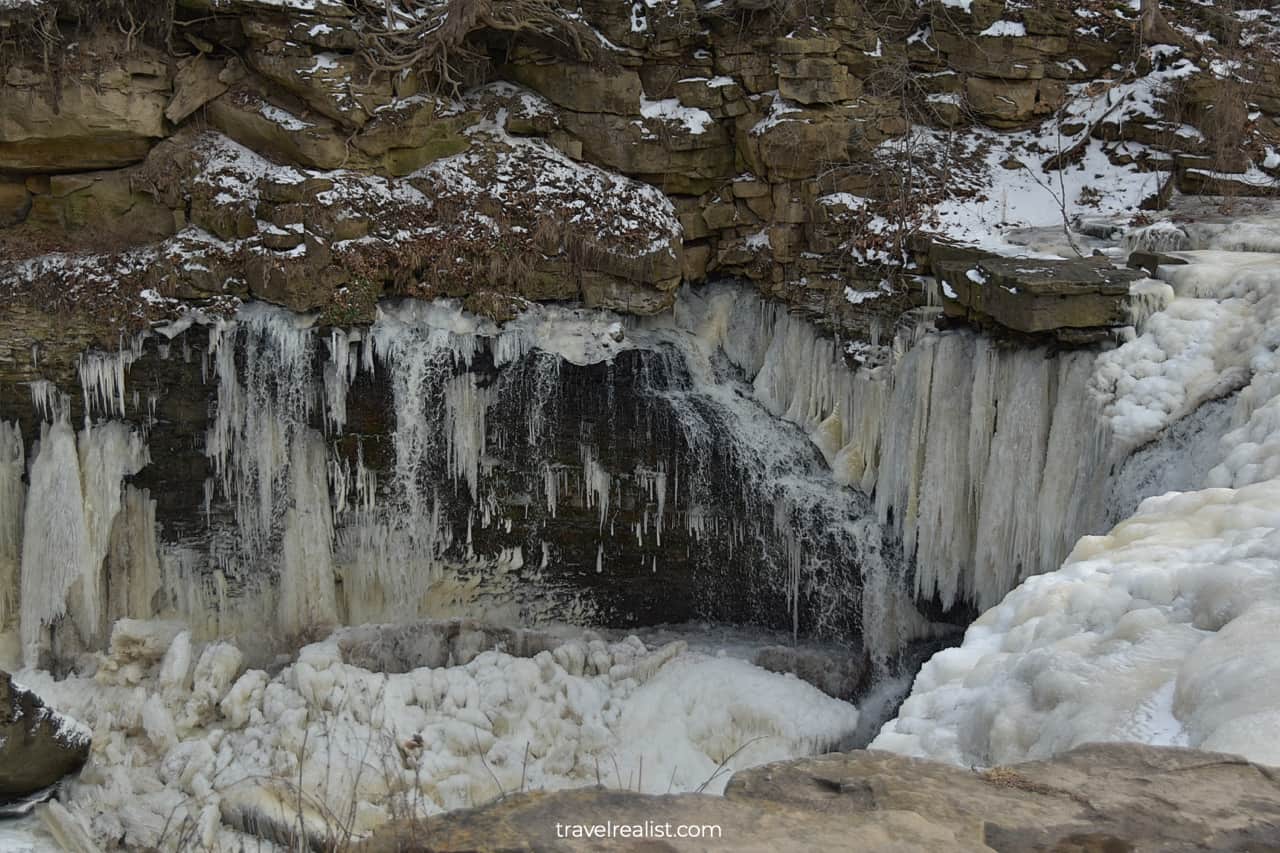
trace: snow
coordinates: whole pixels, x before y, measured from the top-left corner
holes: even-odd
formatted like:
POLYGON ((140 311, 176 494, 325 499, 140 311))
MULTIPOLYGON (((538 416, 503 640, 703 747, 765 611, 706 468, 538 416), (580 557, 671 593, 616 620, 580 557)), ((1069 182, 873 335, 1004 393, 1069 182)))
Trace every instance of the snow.
POLYGON ((1025 25, 1021 22, 1010 21, 1001 19, 996 21, 979 33, 979 36, 986 37, 1025 37, 1027 33, 1025 25))
POLYGON ((564 224, 591 229, 598 235, 617 239, 608 249, 628 257, 672 252, 672 242, 682 231, 672 202, 658 189, 590 165, 576 162, 542 140, 511 136, 505 129, 505 114, 500 112, 496 121, 481 123, 468 132, 493 143, 436 161, 410 177, 434 181, 440 194, 464 204, 460 222, 482 228, 478 213, 473 213, 480 198, 503 205, 512 220, 530 217, 530 198, 537 202, 537 210, 562 216, 564 224))
POLYGON ((766 95, 772 94, 769 113, 749 130, 752 136, 759 136, 771 129, 783 123, 803 119, 788 119, 786 116, 802 112, 802 108, 797 104, 782 97, 778 92, 766 93, 766 95))
POLYGON ((1269 685, 1280 684, 1280 599, 1275 581, 1280 543, 1280 483, 1271 481, 1237 490, 1211 489, 1147 499, 1134 517, 1103 537, 1084 537, 1061 570, 1030 579, 971 626, 961 647, 940 653, 925 665, 897 719, 888 723, 871 746, 963 764, 986 766, 1045 757, 1089 741, 1138 740, 1238 753, 1265 763, 1280 764, 1280 748, 1271 733, 1280 721, 1280 696, 1269 685))
POLYGON ((714 123, 712 116, 704 110, 681 105, 677 98, 652 101, 641 96, 641 113, 644 118, 680 123, 689 134, 700 135, 706 132, 714 123))

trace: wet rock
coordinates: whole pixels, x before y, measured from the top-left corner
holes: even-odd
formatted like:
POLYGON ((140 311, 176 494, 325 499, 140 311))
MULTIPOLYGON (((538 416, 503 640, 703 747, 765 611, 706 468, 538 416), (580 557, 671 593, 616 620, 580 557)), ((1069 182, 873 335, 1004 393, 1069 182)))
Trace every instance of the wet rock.
POLYGON ((755 665, 772 672, 791 673, 821 690, 829 696, 850 700, 858 691, 869 672, 869 660, 864 650, 861 654, 841 650, 837 653, 820 649, 789 646, 772 646, 760 650, 753 661, 755 665))
POLYGON ((0 672, 0 799, 21 797, 40 791, 79 769, 87 759, 90 746, 90 735, 80 725, 48 708, 35 694, 13 683, 8 673, 0 672))
POLYGON ((1134 251, 1129 256, 1126 265, 1131 268, 1145 270, 1149 275, 1155 276, 1159 265, 1183 265, 1187 263, 1186 259, 1173 255, 1151 251, 1134 251))

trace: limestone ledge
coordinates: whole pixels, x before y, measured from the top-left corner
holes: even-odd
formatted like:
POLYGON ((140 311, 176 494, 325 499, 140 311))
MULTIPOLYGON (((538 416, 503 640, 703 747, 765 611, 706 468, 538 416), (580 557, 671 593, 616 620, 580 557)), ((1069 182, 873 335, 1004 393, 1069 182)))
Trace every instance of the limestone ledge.
POLYGON ((1106 850, 1272 850, 1280 818, 1280 771, 1231 756, 1180 748, 1111 743, 1084 745, 1047 760, 976 771, 883 752, 857 751, 766 765, 735 773, 722 797, 691 794, 656 796, 603 788, 543 793, 517 793, 480 808, 383 829, 357 848, 368 853, 491 849, 556 851, 674 849, 774 851, 790 849, 884 851, 948 850, 955 851, 1106 850), (623 837, 573 838, 567 825, 608 825, 719 827, 696 840, 623 837))

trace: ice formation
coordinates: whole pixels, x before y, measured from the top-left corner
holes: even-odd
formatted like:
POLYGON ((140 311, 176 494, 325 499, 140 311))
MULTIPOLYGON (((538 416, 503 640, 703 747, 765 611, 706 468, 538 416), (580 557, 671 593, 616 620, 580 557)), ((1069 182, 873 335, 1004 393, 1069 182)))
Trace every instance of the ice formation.
POLYGON ((986 338, 962 331, 897 339, 898 358, 892 366, 854 371, 838 353, 837 343, 779 305, 771 305, 735 289, 710 289, 706 297, 687 296, 676 306, 679 321, 722 349, 753 381, 755 396, 771 413, 802 427, 828 460, 835 480, 874 494, 877 517, 899 535, 908 558, 915 557, 915 595, 939 598, 947 608, 963 600, 984 608, 996 602, 1021 579, 1059 564, 1077 538, 1101 526, 1107 490, 1105 467, 1110 448, 1107 430, 1088 386, 1093 356, 1085 351, 1051 357, 1045 348, 1000 348, 986 338))
POLYGON ((354 629, 301 649, 291 663, 274 674, 245 667, 236 647, 215 642, 196 652, 188 633, 169 623, 118 622, 109 653, 100 655, 97 676, 54 680, 42 672, 23 672, 23 678, 56 706, 83 719, 94 731, 94 759, 70 790, 70 800, 96 837, 121 840, 128 849, 180 849, 200 842, 212 849, 235 849, 246 840, 237 830, 252 826, 286 846, 301 823, 311 839, 362 834, 394 816, 424 815, 484 802, 503 792, 594 784, 653 793, 722 789, 732 768, 834 748, 857 724, 857 710, 788 675, 771 674, 739 659, 690 651, 682 641, 650 647, 633 637, 616 643, 586 636, 535 637, 521 654, 488 648, 484 635, 466 626, 451 635, 443 625, 396 629, 422 651, 379 673, 350 662, 374 654, 387 629, 354 629), (299 816, 298 783, 305 791, 299 816))
POLYGON ((1276 354, 1280 324, 1280 255, 1202 250, 1176 253, 1185 264, 1161 266, 1157 273, 1177 294, 1166 311, 1153 315, 1137 337, 1100 358, 1091 382, 1118 435, 1131 444, 1165 431, 1121 470, 1121 476, 1146 472, 1139 493, 1152 495, 1107 535, 1083 537, 1061 569, 1029 579, 971 625, 960 647, 941 652, 924 666, 897 718, 887 723, 872 746, 970 765, 990 765, 1044 757, 1087 741, 1124 740, 1179 744, 1244 755, 1262 763, 1280 764, 1275 732, 1280 725, 1280 699, 1272 687, 1280 678, 1280 484, 1280 372, 1276 354), (1171 455, 1188 446, 1204 458, 1170 463, 1171 455))

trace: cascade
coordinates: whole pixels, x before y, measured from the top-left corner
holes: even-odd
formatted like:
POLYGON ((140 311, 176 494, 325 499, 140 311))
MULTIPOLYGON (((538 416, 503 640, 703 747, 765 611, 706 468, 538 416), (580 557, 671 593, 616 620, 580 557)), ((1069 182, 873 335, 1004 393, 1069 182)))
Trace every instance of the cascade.
POLYGON ((874 496, 876 517, 895 531, 915 569, 915 595, 925 598, 936 596, 945 609, 961 602, 989 608, 1024 577, 1058 565, 1080 535, 1098 530, 1104 521, 1110 443, 1105 420, 1089 384, 1095 355, 1086 351, 1050 355, 1045 348, 1005 348, 971 332, 903 333, 893 342, 896 358, 891 366, 853 370, 842 357, 834 341, 779 305, 765 303, 739 290, 707 288, 702 296, 686 296, 677 306, 677 320, 723 351, 753 379, 754 395, 770 412, 801 427, 825 455, 836 481, 851 484, 874 496))
POLYGON ((21 637, 24 661, 32 666, 48 643, 44 630, 67 612, 69 591, 75 583, 91 573, 91 554, 74 432, 66 421, 59 421, 43 429, 30 470, 30 484, 25 514, 20 585, 21 637))

